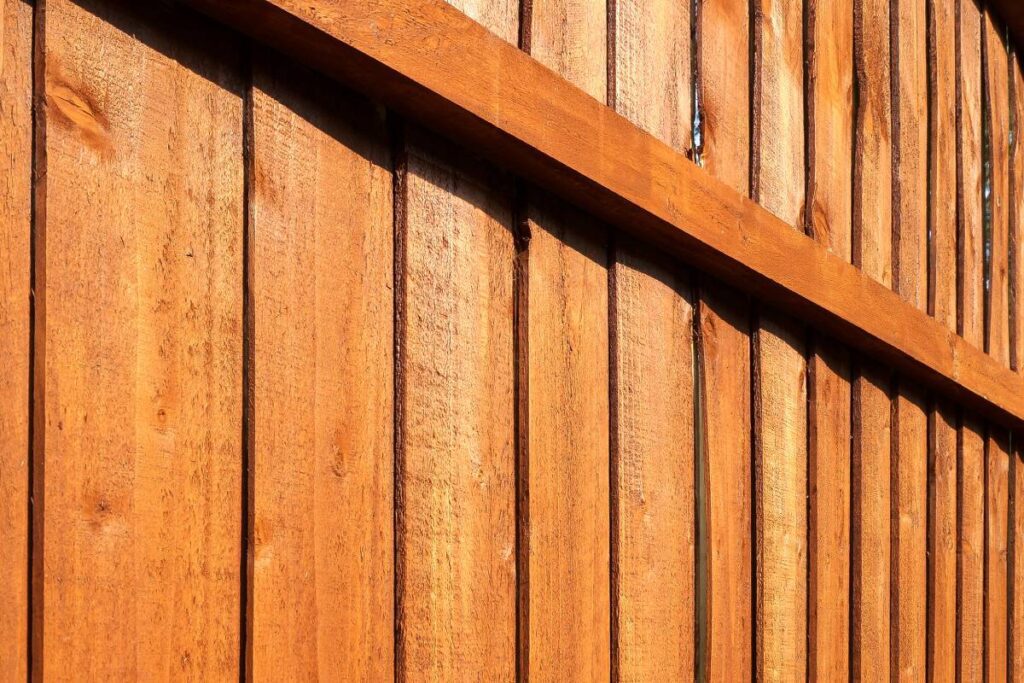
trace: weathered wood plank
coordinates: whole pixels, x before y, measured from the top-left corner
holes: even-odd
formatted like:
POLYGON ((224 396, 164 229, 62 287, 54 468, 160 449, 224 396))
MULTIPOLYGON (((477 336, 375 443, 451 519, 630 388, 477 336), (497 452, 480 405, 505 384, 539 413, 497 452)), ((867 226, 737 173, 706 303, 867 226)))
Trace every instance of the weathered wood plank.
MULTIPOLYGON (((807 396, 804 334, 795 322, 774 312, 761 312, 754 340, 755 367, 754 392, 757 618, 756 626, 757 672, 764 680, 792 680, 805 678, 807 658, 807 396)), ((754 29, 755 51, 753 197, 789 225, 802 226, 804 201, 803 52, 802 15, 800 4, 759 0, 754 29)))
POLYGON ((862 364, 853 385, 853 420, 852 507, 853 511, 852 552, 852 603, 853 619, 851 636, 852 676, 855 680, 888 680, 890 668, 890 637, 891 477, 891 401, 889 393, 890 381, 886 374, 874 366, 862 364))
POLYGON ((1009 182, 1009 109, 1007 52, 1003 39, 1003 27, 997 23, 990 12, 986 12, 984 33, 985 47, 985 63, 984 86, 987 103, 989 140, 990 193, 987 200, 990 211, 989 261, 986 315, 986 350, 1002 365, 1009 367, 1009 351, 1008 254, 1009 182))
POLYGON ((26 680, 28 663, 29 603, 29 428, 30 328, 32 321, 30 306, 31 266, 32 159, 33 155, 32 82, 33 51, 32 44, 33 6, 23 0, 1 0, 0 5, 0 254, 0 347, 3 351, 5 370, 0 376, 0 602, 4 607, 0 612, 0 669, 7 680, 26 680))
POLYGON ((402 388, 401 424, 402 556, 400 635, 402 675, 412 679, 469 677, 491 680, 514 679, 516 607, 513 304, 514 249, 511 184, 483 168, 457 161, 458 151, 416 141, 410 134, 404 191, 402 300, 402 388))
POLYGON ((314 677, 332 672, 356 680, 371 671, 390 672, 393 651, 392 554, 392 234, 391 171, 383 118, 369 102, 331 87, 271 53, 256 53, 253 64, 251 221, 250 262, 253 323, 252 504, 254 533, 252 591, 252 676, 314 677))
POLYGON ((982 423, 972 416, 965 415, 962 422, 958 463, 958 497, 959 505, 958 534, 958 616, 957 629, 959 634, 957 672, 960 680, 982 680, 984 665, 983 635, 984 631, 984 610, 985 498, 985 449, 982 423))
MULTIPOLYGON (((613 679, 631 681, 692 678, 694 670, 695 501, 694 494, 694 313, 688 273, 670 261, 655 257, 655 252, 618 237, 612 251, 610 335, 613 345, 612 394, 612 540, 613 679)), ((690 13, 683 3, 660 0, 621 0, 614 3, 609 99, 620 113, 679 151, 691 143, 690 13)))
POLYGON ((750 305, 741 297, 718 284, 702 279, 699 290, 699 315, 700 403, 703 421, 701 432, 703 447, 701 469, 704 474, 706 529, 706 557, 703 562, 706 574, 703 636, 698 656, 709 681, 746 680, 753 674, 754 641, 753 576, 754 540, 752 534, 753 480, 751 438, 750 305))
POLYGON ((36 270, 45 274, 44 314, 36 337, 39 418, 34 430, 46 440, 35 456, 45 461, 39 496, 46 498, 41 534, 34 551, 42 554, 41 575, 36 577, 41 640, 34 641, 34 677, 116 679, 161 675, 225 680, 239 677, 242 435, 243 114, 238 41, 193 17, 163 6, 148 8, 89 1, 50 0, 45 14, 45 247, 36 270))
POLYGON ((959 249, 958 258, 958 331, 969 344, 978 349, 984 346, 983 195, 982 190, 983 163, 982 158, 982 81, 981 36, 982 18, 976 0, 959 0, 958 44, 958 180, 959 249))
POLYGON ((956 680, 957 604, 957 427, 954 410, 949 406, 938 403, 931 407, 929 417, 929 486, 928 515, 930 527, 928 534, 928 593, 931 606, 928 613, 928 670, 934 674, 936 680, 956 680))
POLYGON ((985 497, 985 582, 984 629, 985 669, 988 680, 1007 680, 1008 654, 1008 617, 1012 613, 1008 606, 1009 589, 1008 555, 1009 521, 1009 434, 997 428, 990 428, 986 444, 985 497))
POLYGON ((616 527, 612 529, 615 551, 613 598, 616 602, 616 671, 621 681, 691 679, 694 669, 694 554, 695 550, 694 501, 693 311, 688 275, 670 264, 662 264, 649 253, 621 243, 616 245, 611 295, 614 299, 614 396, 613 481, 616 527))

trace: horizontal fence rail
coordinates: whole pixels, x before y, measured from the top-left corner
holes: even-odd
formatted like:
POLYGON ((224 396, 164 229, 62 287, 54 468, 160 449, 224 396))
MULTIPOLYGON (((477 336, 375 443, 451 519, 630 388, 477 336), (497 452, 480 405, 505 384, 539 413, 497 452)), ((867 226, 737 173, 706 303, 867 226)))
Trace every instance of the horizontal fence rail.
POLYGON ((465 143, 491 159, 518 172, 620 228, 670 250, 676 256, 750 292, 985 414, 1014 428, 1024 425, 1024 380, 914 306, 755 203, 699 169, 695 164, 511 45, 491 33, 442 0, 353 0, 313 3, 290 0, 188 0, 197 7, 465 143))

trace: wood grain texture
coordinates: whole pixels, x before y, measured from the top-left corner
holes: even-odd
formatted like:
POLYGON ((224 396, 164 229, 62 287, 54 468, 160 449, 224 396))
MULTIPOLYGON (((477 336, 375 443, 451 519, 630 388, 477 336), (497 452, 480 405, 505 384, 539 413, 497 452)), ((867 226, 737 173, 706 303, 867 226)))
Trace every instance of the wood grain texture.
POLYGON ((985 499, 985 578, 984 633, 985 669, 988 680, 1007 680, 1008 668, 1008 618, 1012 613, 1008 605, 1009 599, 1008 547, 1009 529, 1009 449, 1008 434, 1001 430, 990 428, 986 448, 985 499))
POLYGON ((517 41, 518 37, 520 13, 520 5, 519 0, 446 0, 452 5, 483 26, 503 40, 514 45, 517 41))
POLYGON ((936 404, 929 409, 929 463, 930 475, 928 509, 929 526, 928 537, 928 592, 930 603, 928 615, 928 670, 935 680, 956 680, 957 625, 957 423, 954 410, 949 406, 936 404))
POLYGON ((929 226, 931 237, 929 241, 929 275, 928 310, 939 320, 955 331, 957 323, 957 185, 956 75, 957 71, 956 54, 956 0, 929 0, 928 52, 929 96, 931 103, 929 110, 929 226))
POLYGON ((697 19, 698 43, 696 47, 698 81, 695 85, 698 98, 701 126, 699 139, 695 140, 695 159, 713 176, 743 196, 748 196, 750 187, 750 14, 750 0, 699 0, 697 19))
POLYGON ((324 86, 323 81, 270 53, 257 53, 253 63, 252 110, 253 175, 250 192, 250 272, 254 339, 252 437, 252 671, 253 678, 339 676, 353 681, 391 669, 393 644, 392 509, 393 412, 392 407, 392 207, 390 161, 381 113, 359 97, 324 86))
POLYGON ((958 631, 959 635, 957 671, 960 680, 982 680, 984 665, 984 647, 983 642, 984 622, 985 492, 985 449, 982 423, 973 416, 965 415, 962 421, 958 462, 958 494, 959 508, 958 531, 958 631))
POLYGON ((807 84, 809 116, 808 160, 810 171, 806 200, 810 208, 806 217, 808 233, 838 256, 850 261, 852 233, 852 181, 853 166, 851 141, 854 134, 853 82, 854 76, 854 56, 853 41, 854 9, 853 0, 807 1, 813 3, 813 25, 807 39, 809 44, 810 80, 807 84))
POLYGON ((614 51, 614 90, 610 95, 615 109, 627 119, 680 152, 686 152, 691 146, 692 113, 690 12, 688 5, 672 0, 615 0, 614 51))
POLYGON ((52 0, 46 4, 46 248, 40 257, 45 278, 45 315, 37 341, 45 341, 37 435, 45 430, 44 513, 42 520, 42 574, 37 579, 42 641, 34 641, 34 675, 56 680, 77 678, 192 677, 215 680, 238 679, 239 656, 242 446, 242 249, 243 227, 242 104, 237 43, 219 30, 180 13, 95 2, 52 0), (195 39, 181 44, 183 32, 195 39))
POLYGON ((606 101, 607 91, 607 13, 605 0, 531 0, 529 32, 530 38, 528 51, 531 56, 603 105, 606 101))
MULTIPOLYGON (((956 0, 928 0, 929 150, 929 272, 928 311, 952 330, 957 330, 957 252, 956 53, 956 0)), ((932 401, 929 411, 928 592, 930 602, 927 645, 928 675, 937 680, 956 680, 957 537, 957 422, 954 408, 943 401, 932 401)))
POLYGON ((809 497, 809 531, 808 676, 813 680, 838 680, 849 674, 850 577, 851 445, 851 389, 848 351, 827 340, 816 340, 809 361, 809 447, 808 451, 809 497))
POLYGON ((592 219, 548 200, 531 201, 528 285, 529 402, 528 411, 529 570, 529 672, 544 680, 589 680, 608 677, 610 668, 609 542, 608 321, 607 244, 596 238, 592 219))
POLYGON ((1009 367, 1009 283, 1008 279, 1009 233, 1009 118, 1008 67, 1006 47, 1003 41, 1003 28, 995 23, 991 13, 986 12, 984 34, 986 43, 985 90, 988 106, 989 126, 990 195, 987 200, 990 212, 990 245, 986 315, 986 349, 1002 365, 1009 367))
POLYGON ((1016 51, 1010 63, 1012 96, 1011 101, 1013 126, 1011 151, 1010 224, 1009 255, 1010 263, 1010 309, 1011 367, 1019 373, 1024 373, 1024 138, 1024 71, 1021 64, 1020 51, 1016 51))
POLYGON ((867 275, 886 287, 892 287, 892 233, 893 215, 892 192, 892 106, 890 76, 889 6, 888 0, 854 0, 854 51, 855 81, 858 94, 855 110, 853 173, 853 214, 854 218, 853 261, 867 275))
POLYGON ((892 483, 892 595, 891 668, 894 676, 903 681, 919 680, 924 677, 926 665, 927 557, 927 417, 920 389, 902 382, 894 399, 892 483))
POLYGON ((861 364, 852 389, 853 417, 852 510, 852 592, 851 673, 855 680, 888 680, 890 668, 890 637, 891 477, 891 401, 889 393, 890 380, 884 372, 868 364, 861 364))
POLYGON ((5 370, 0 376, 0 602, 4 607, 0 612, 0 680, 23 681, 28 676, 29 560, 29 404, 30 330, 32 164, 32 39, 33 7, 23 0, 1 0, 0 5, 0 255, 0 347, 3 351, 5 370))
POLYGON ((1022 557, 1024 540, 1024 461, 1020 460, 1024 452, 1018 442, 1011 460, 1014 509, 1014 516, 1011 522, 1013 526, 1013 546, 1011 556, 1013 564, 1013 596, 1011 621, 1012 625, 1012 658, 1010 662, 1011 670, 1017 675, 1024 670, 1024 557, 1022 557))
POLYGON ((513 255, 511 187, 484 169, 457 163, 455 150, 430 151, 428 146, 410 143, 405 194, 403 357, 402 458, 403 538, 402 615, 403 675, 413 678, 449 678, 463 676, 495 680, 515 677, 515 547, 513 293, 513 255))
MULTIPOLYGON (((850 569, 851 384, 848 352, 826 337, 815 338, 808 360, 809 428, 808 467, 809 486, 808 677, 812 680, 837 680, 849 675, 850 569)), ((854 10, 852 1, 810 2, 805 9, 809 29, 806 52, 808 62, 807 103, 807 232, 818 242, 847 261, 852 257, 853 105, 853 36, 854 10)))
POLYGON ((984 345, 983 195, 982 190, 983 165, 982 154, 982 81, 981 36, 982 18, 976 0, 959 0, 958 45, 959 126, 958 133, 958 179, 959 253, 958 330, 965 340, 980 350, 984 345))
POLYGON ((613 276, 615 358, 614 363, 614 491, 616 527, 612 529, 616 551, 613 596, 616 600, 617 674, 622 681, 680 680, 694 676, 694 554, 695 550, 694 499, 693 313, 688 274, 627 245, 617 244, 613 276))
MULTIPOLYGON (((804 333, 795 321, 767 311, 760 315, 754 341, 755 367, 754 392, 756 543, 756 639, 758 676, 765 680, 792 680, 805 678, 807 659, 807 535, 807 395, 804 333)), ((756 200, 788 224, 802 227, 804 202, 803 53, 802 18, 800 4, 759 0, 755 34, 754 141, 752 193, 756 200)))
POLYGON ((807 594, 807 404, 806 363, 798 326, 776 314, 762 317, 754 344, 756 357, 755 394, 756 466, 757 553, 756 567, 757 589, 757 672, 766 680, 792 680, 804 677, 806 672, 807 594))
MULTIPOLYGON (((694 670, 695 622, 694 586, 695 556, 694 314, 689 272, 618 235, 612 250, 610 334, 613 342, 612 393, 612 540, 613 679, 628 681, 692 678, 694 670)), ((691 137, 690 17, 687 6, 676 2, 625 0, 614 3, 613 53, 611 101, 619 112, 679 151, 690 146, 691 137)))
POLYGON ((706 633, 702 651, 707 653, 702 664, 708 681, 746 680, 752 676, 754 651, 753 572, 753 465, 751 445, 750 306, 744 298, 717 284, 701 279, 698 336, 700 367, 700 404, 702 408, 703 462, 707 540, 706 633))
POLYGON ((898 296, 729 189, 685 159, 530 57, 519 52, 439 0, 352 0, 339 7, 323 0, 311 6, 294 0, 187 0, 234 25, 439 130, 458 137, 464 143, 600 218, 752 293, 934 389, 1005 425, 1018 425, 1024 413, 1024 379, 1016 377, 924 313, 898 302, 898 296), (904 324, 890 325, 895 314, 904 324))

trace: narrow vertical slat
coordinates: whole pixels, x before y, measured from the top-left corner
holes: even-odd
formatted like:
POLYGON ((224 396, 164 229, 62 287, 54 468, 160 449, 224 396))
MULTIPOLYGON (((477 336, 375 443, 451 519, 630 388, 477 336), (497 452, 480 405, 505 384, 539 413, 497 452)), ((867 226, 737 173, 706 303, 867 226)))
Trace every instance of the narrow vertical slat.
POLYGON ((1024 670, 1024 549, 1022 545, 1024 541, 1024 462, 1021 458, 1024 453, 1020 444, 1015 441, 1015 447, 1012 485, 1014 489, 1014 518, 1012 519, 1014 544, 1013 551, 1013 601, 1011 606, 1012 614, 1012 649, 1013 657, 1010 663, 1011 669, 1019 677, 1024 670))
MULTIPOLYGON (((956 73, 956 0, 929 0, 928 51, 929 109, 929 227, 931 235, 929 261, 929 311, 952 330, 956 330, 957 318, 956 265, 957 261, 956 73)), ((956 672, 956 592, 957 438, 956 411, 942 399, 933 402, 930 411, 928 534, 928 593, 930 597, 927 651, 929 675, 936 680, 954 680, 956 672)))
MULTIPOLYGON (((958 207, 958 330, 968 342, 982 349, 984 342, 983 298, 982 111, 981 14, 976 0, 958 0, 957 39, 958 135, 957 139, 958 207)), ((984 509, 984 449, 983 426, 970 415, 964 415, 959 440, 957 483, 958 512, 957 627, 957 674, 962 681, 980 680, 983 674, 984 509)))
POLYGON ((988 202, 990 213, 988 293, 986 349, 1000 363, 1009 367, 1008 245, 1009 191, 1009 110, 1007 50, 1003 39, 1003 29, 990 12, 985 13, 986 64, 985 87, 988 114, 990 179, 988 202))
POLYGON ((354 679, 369 671, 390 671, 392 655, 392 352, 392 226, 390 166, 382 116, 368 102, 330 87, 322 80, 269 52, 254 56, 252 96, 252 158, 250 270, 254 325, 252 491, 253 502, 252 675, 260 681, 277 676, 312 677, 334 671, 354 679))
MULTIPOLYGON (((810 562, 808 630, 808 674, 811 679, 839 679, 849 674, 851 410, 850 358, 847 350, 826 338, 815 338, 809 365, 809 475, 810 499, 809 520, 810 562)), ((807 0, 808 120, 808 230, 815 240, 848 262, 852 257, 852 236, 853 42, 854 9, 852 0, 822 2, 807 0)))
MULTIPOLYGON (((926 11, 925 0, 898 0, 894 5, 892 36, 894 137, 894 228, 893 269, 894 289, 906 300, 921 309, 927 308, 927 171, 928 131, 926 11)), ((894 401, 893 506, 893 625, 891 658, 898 680, 915 680, 925 675, 926 666, 927 514, 927 420, 923 395, 912 382, 900 380, 894 401)))
POLYGON ((415 133, 408 136, 408 168, 405 187, 403 302, 404 317, 401 342, 403 350, 402 463, 403 538, 397 551, 403 554, 401 633, 402 675, 412 679, 468 676, 489 680, 511 680, 515 671, 515 551, 513 292, 514 255, 511 186, 468 163, 457 163, 458 151, 418 142, 415 133))
MULTIPOLYGON (((887 375, 862 362, 852 390, 854 455, 852 467, 852 591, 851 674, 864 680, 883 680, 889 677, 890 649, 890 440, 891 414, 887 375)), ((853 261, 870 277, 887 286, 892 285, 892 152, 889 19, 888 0, 854 0, 854 55, 856 98, 853 169, 853 261)))
POLYGON ((32 102, 32 40, 33 8, 26 0, 1 0, 0 5, 0 191, 0 287, 0 342, 5 370, 0 376, 0 605, 0 679, 26 681, 28 664, 29 470, 29 399, 30 335, 32 144, 33 133, 32 102))
MULTIPOLYGON (((607 678, 610 672, 609 363, 607 241, 602 227, 586 216, 530 189, 526 212, 529 241, 527 260, 528 414, 529 598, 527 675, 572 680, 607 678)), ((606 101, 607 13, 603 0, 553 0, 532 4, 528 30, 530 54, 597 99, 606 101)))
POLYGON ((984 624, 985 668, 987 679, 997 681, 1006 680, 1008 661, 1008 617, 1012 613, 1008 606, 1009 588, 1008 562, 1009 506, 1009 435, 999 428, 991 427, 987 443, 987 458, 985 476, 985 587, 984 624))
MULTIPOLYGON (((653 252, 621 238, 613 248, 611 301, 613 340, 613 524, 613 669, 621 681, 692 678, 694 669, 694 580, 695 562, 693 312, 689 276, 675 264, 653 257, 653 252)), ((681 152, 691 141, 690 8, 682 3, 660 0, 618 0, 614 5, 611 101, 619 112, 681 152)))
POLYGON ((1011 218, 1009 247, 1011 268, 1010 288, 1011 352, 1012 368, 1018 372, 1024 372, 1024 73, 1022 69, 1020 48, 1016 47, 1010 63, 1012 91, 1011 112, 1013 123, 1013 131, 1011 151, 1012 179, 1010 190, 1010 214, 1011 218))
POLYGON ((242 100, 238 41, 180 9, 51 0, 46 3, 46 183, 45 318, 40 326, 45 340, 39 432, 45 430, 43 542, 39 593, 42 635, 38 674, 52 680, 133 678, 160 675, 226 680, 238 678, 241 533, 243 211, 242 100))
MULTIPOLYGON (((749 680, 754 672, 753 556, 753 492, 751 412, 750 308, 746 299, 705 277, 700 284, 698 328, 702 451, 701 458, 707 538, 702 588, 705 592, 699 632, 698 670, 710 681, 749 680)), ((696 156, 706 170, 742 194, 750 193, 750 0, 698 0, 696 20, 697 97, 700 128, 694 131, 696 156)))
POLYGON ((958 189, 959 240, 958 267, 959 282, 958 301, 958 324, 960 335, 980 349, 984 346, 983 290, 984 274, 983 270, 982 105, 981 14, 976 0, 959 0, 958 29, 958 62, 959 106, 958 171, 960 181, 958 189))
MULTIPOLYGON (((806 676, 807 650, 807 395, 804 333, 797 323, 775 312, 762 311, 754 340, 755 367, 754 410, 756 487, 757 673, 764 680, 800 680, 806 676)), ((758 0, 754 33, 755 85, 754 92, 755 140, 753 195, 762 205, 793 226, 803 225, 804 185, 804 113, 802 3, 758 0)))

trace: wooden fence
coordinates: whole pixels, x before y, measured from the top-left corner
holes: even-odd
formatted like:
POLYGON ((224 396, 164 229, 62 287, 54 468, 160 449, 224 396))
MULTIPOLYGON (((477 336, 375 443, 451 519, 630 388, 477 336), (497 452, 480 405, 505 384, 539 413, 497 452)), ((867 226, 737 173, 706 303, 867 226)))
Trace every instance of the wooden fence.
POLYGON ((971 0, 452 0, 0 0, 0 680, 783 680, 1007 680, 1024 678, 1024 482, 1024 122, 1024 73, 1013 42, 1024 37, 1022 11, 1008 0, 988 9, 971 0))

